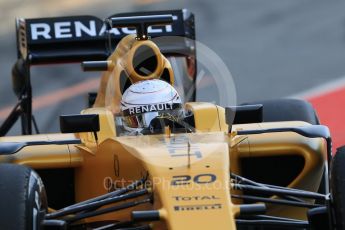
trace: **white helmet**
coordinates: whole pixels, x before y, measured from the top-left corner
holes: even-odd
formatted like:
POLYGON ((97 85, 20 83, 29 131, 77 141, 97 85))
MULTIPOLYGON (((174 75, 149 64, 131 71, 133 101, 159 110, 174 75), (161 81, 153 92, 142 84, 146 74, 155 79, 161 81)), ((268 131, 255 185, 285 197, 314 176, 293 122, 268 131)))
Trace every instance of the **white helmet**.
POLYGON ((121 109, 123 117, 123 124, 125 129, 129 131, 137 131, 139 132, 145 128, 148 128, 153 119, 163 114, 168 114, 174 116, 180 116, 182 109, 182 103, 179 95, 175 89, 168 83, 164 81, 156 79, 151 80, 145 80, 132 84, 123 94, 121 102, 121 109))

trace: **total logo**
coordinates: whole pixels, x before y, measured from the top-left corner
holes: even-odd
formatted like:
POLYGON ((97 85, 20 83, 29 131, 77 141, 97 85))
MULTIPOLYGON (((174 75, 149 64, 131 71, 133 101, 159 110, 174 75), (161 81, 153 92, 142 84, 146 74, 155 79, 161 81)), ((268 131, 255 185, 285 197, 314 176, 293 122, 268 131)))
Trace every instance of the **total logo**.
POLYGON ((200 201, 215 200, 219 200, 220 198, 214 195, 206 195, 204 196, 173 196, 173 199, 176 201, 200 201))

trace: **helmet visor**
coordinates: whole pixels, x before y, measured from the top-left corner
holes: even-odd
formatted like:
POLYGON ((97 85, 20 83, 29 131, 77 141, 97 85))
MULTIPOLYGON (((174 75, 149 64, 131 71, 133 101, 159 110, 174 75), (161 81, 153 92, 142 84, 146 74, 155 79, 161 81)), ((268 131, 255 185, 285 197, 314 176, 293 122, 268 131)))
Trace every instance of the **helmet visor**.
POLYGON ((140 114, 125 116, 122 117, 123 125, 128 128, 140 129, 147 128, 150 126, 151 122, 154 118, 166 118, 172 120, 176 120, 180 119, 181 115, 183 114, 183 110, 181 109, 174 109, 176 110, 157 111, 153 112, 149 112, 140 114))
POLYGON ((134 129, 141 128, 145 128, 149 127, 151 120, 160 115, 159 114, 158 112, 149 112, 147 113, 139 114, 135 115, 125 116, 122 117, 123 123, 124 126, 130 128, 136 128, 134 129))

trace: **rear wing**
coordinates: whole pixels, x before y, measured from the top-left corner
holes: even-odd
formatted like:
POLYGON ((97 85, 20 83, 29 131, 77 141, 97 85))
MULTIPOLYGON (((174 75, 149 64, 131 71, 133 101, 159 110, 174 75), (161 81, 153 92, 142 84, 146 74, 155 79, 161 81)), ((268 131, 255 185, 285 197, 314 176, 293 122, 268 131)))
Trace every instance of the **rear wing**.
MULTIPOLYGON (((16 19, 18 59, 22 59, 31 65, 80 62, 91 60, 105 60, 111 53, 122 38, 128 34, 135 33, 134 28, 114 28, 108 31, 103 20, 93 16, 71 16, 69 17, 37 18, 38 19, 16 19)), ((170 14, 173 16, 173 24, 164 26, 155 26, 149 27, 148 32, 152 38, 164 36, 178 36, 195 40, 195 36, 194 15, 186 9, 181 10, 142 12, 114 14, 108 18, 131 16, 170 14)), ((164 55, 178 55, 195 56, 195 44, 185 39, 176 39, 172 42, 166 42, 158 45, 164 55)))
MULTIPOLYGON (((32 113, 32 93, 30 77, 30 67, 33 65, 68 63, 89 61, 106 60, 113 51, 120 40, 128 34, 137 32, 132 28, 107 28, 107 23, 103 20, 93 16, 72 16, 68 17, 39 18, 35 19, 16 19, 17 45, 17 51, 18 59, 12 70, 12 75, 13 89, 18 98, 18 103, 0 127, 0 136, 4 136, 20 117, 21 121, 22 134, 32 134, 32 124, 38 134, 38 129, 32 113)), ((172 25, 158 26, 153 26, 148 28, 148 35, 152 37, 177 36, 172 39, 159 39, 154 41, 158 46, 163 54, 167 56, 185 56, 193 60, 197 59, 196 58, 194 15, 186 9, 180 10, 126 13, 116 14, 105 19, 120 17, 130 17, 150 15, 172 15, 173 21, 172 25)), ((195 84, 196 75, 196 71, 194 71, 193 79, 195 84)), ((196 70, 196 61, 194 61, 192 67, 196 70)), ((195 97, 195 89, 192 97, 195 97)))

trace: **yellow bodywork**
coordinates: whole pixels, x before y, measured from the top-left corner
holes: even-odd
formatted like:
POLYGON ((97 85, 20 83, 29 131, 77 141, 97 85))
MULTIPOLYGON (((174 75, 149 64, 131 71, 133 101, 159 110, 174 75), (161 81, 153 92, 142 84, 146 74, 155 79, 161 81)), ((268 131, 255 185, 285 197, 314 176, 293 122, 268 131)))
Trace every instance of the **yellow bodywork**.
MULTIPOLYGON (((26 165, 35 169, 48 168, 75 168, 75 197, 77 202, 101 195, 111 191, 114 187, 125 186, 149 173, 149 184, 154 195, 154 201, 152 205, 143 205, 123 211, 88 219, 85 221, 129 219, 131 210, 155 209, 160 210, 162 221, 152 224, 158 229, 185 229, 185 226, 194 226, 198 229, 235 229, 235 216, 239 214, 238 201, 230 199, 231 189, 229 174, 230 171, 241 175, 240 160, 244 157, 259 157, 275 155, 301 155, 306 161, 303 169, 295 179, 290 183, 289 187, 303 189, 311 191, 317 191, 323 169, 326 147, 324 140, 320 138, 306 138, 294 133, 275 133, 245 136, 230 135, 224 130, 227 126, 224 121, 224 109, 208 103, 189 103, 188 106, 200 120, 196 121, 196 126, 206 117, 208 122, 214 118, 217 124, 211 128, 200 126, 197 133, 182 134, 137 136, 133 137, 116 137, 114 129, 102 129, 99 133, 100 140, 98 146, 90 133, 78 134, 84 142, 79 145, 69 145, 29 146, 10 156, 1 156, 1 161, 26 165), (192 177, 187 185, 172 186, 172 180, 185 180, 184 176, 192 177), (196 184, 193 180, 197 175, 202 182, 210 181, 210 175, 216 176, 216 180, 211 183, 196 184), (188 141, 190 145, 190 161, 188 164, 188 141), (199 207, 198 211, 192 208, 199 207), (200 111, 203 116, 198 116, 200 111), (218 120, 220 116, 222 123, 218 120), (204 116, 208 114, 213 116, 204 116)), ((273 206, 268 206, 268 214, 273 215, 306 219, 304 208, 273 206)), ((283 122, 240 125, 234 125, 232 130, 258 129, 276 127, 285 127, 309 125, 307 122, 283 122)), ((46 140, 71 139, 75 135, 57 134, 19 137, 2 137, 0 141, 46 140)), ((106 110, 93 108, 83 112, 100 114, 101 127, 108 126, 113 120, 113 114, 106 110)), ((272 176, 280 177, 273 172, 272 176)))
MULTIPOLYGON (((249 157, 254 159, 271 156, 298 156, 304 158, 304 166, 287 186, 316 192, 320 182, 326 156, 326 142, 320 138, 307 138, 293 132, 263 134, 244 136, 237 135, 235 130, 247 130, 286 127, 308 126, 308 123, 297 121, 233 125, 231 134, 225 120, 225 109, 210 103, 192 102, 186 104, 184 108, 194 113, 196 133, 190 133, 151 135, 118 137, 116 133, 113 113, 119 109, 115 106, 105 108, 106 84, 111 79, 115 79, 114 85, 118 81, 120 71, 134 71, 126 66, 126 59, 132 50, 138 43, 132 35, 124 38, 110 59, 109 71, 104 72, 95 108, 85 109, 82 114, 99 114, 100 122, 100 129, 97 143, 92 133, 33 135, 29 136, 1 137, 0 142, 14 142, 46 140, 68 140, 80 137, 82 144, 27 146, 14 154, 1 156, 0 161, 26 165, 36 169, 51 169, 74 168, 75 184, 75 200, 78 202, 104 194, 129 184, 148 175, 148 186, 154 197, 152 204, 146 204, 118 212, 87 219, 86 222, 106 220, 130 220, 131 210, 159 210, 161 221, 150 223, 154 229, 212 229, 223 230, 236 229, 235 217, 239 215, 239 200, 231 199, 230 194, 238 194, 239 192, 231 189, 230 171, 242 176, 242 160, 249 157)), ((306 212, 304 208, 270 205, 267 212, 271 215, 306 219, 306 212)), ((162 56, 158 63, 156 74, 166 68, 172 71, 169 62, 162 56)), ((121 95, 119 93, 110 104, 116 105, 121 95)), ((138 76, 134 76, 129 73, 132 82, 139 80, 138 76)), ((280 177, 272 169, 272 177, 280 177)), ((261 170, 271 170, 269 167, 261 170)))

